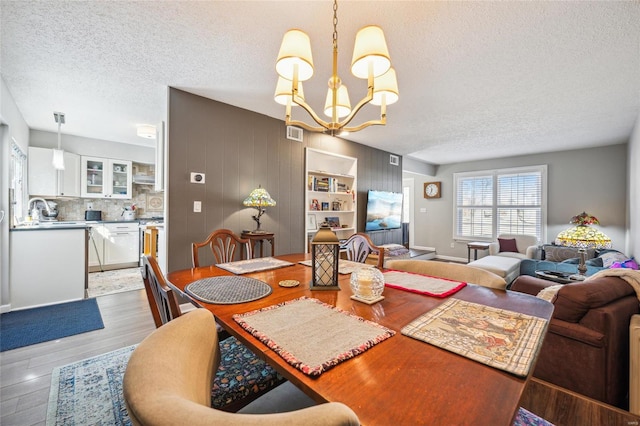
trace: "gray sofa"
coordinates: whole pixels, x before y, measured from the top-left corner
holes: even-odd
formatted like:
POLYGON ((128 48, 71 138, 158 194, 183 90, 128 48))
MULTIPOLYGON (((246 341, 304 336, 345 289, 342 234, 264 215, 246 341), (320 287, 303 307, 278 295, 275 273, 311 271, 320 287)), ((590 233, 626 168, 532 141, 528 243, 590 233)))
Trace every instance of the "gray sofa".
MULTIPOLYGON (((578 248, 572 247, 557 246, 549 244, 541 246, 540 255, 541 259, 524 259, 520 265, 520 275, 536 276, 534 271, 541 270, 563 272, 574 274, 578 273, 579 254, 578 248)), ((586 249, 586 260, 585 264, 587 268, 585 275, 589 276, 601 270, 608 268, 613 260, 617 260, 622 261, 628 257, 617 250, 607 249, 586 249)))

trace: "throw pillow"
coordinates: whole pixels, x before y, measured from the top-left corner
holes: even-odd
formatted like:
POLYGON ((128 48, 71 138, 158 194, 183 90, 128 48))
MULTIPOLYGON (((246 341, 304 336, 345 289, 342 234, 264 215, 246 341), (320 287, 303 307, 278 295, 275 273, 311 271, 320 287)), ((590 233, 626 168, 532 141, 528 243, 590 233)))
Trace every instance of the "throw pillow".
POLYGON ((628 257, 622 253, 618 252, 608 252, 598 256, 602 259, 603 263, 603 267, 607 268, 611 267, 612 264, 616 262, 623 262, 628 259, 628 257))
POLYGON ((600 267, 600 268, 603 267, 603 263, 602 259, 598 257, 598 258, 591 259, 586 261, 585 264, 589 266, 600 267))
POLYGON ((502 252, 513 252, 517 253, 519 252, 517 248, 516 240, 514 239, 506 239, 498 238, 499 245, 500 247, 499 251, 502 252))
MULTIPOLYGON (((568 259, 579 258, 579 249, 575 247, 560 246, 545 244, 543 247, 544 260, 555 262, 562 262, 568 259)), ((587 249, 585 258, 586 260, 591 259, 595 257, 596 253, 595 249, 587 249)))
POLYGON ((639 270, 640 268, 638 264, 633 257, 632 259, 628 259, 623 262, 614 262, 610 267, 611 269, 618 268, 623 268, 635 270, 639 270))

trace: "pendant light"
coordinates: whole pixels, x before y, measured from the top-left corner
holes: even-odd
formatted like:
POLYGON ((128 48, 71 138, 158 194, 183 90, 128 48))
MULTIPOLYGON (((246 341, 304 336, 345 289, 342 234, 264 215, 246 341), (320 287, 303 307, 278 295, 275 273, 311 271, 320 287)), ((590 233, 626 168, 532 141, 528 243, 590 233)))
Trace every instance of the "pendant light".
POLYGON ((65 114, 60 112, 54 112, 54 118, 58 126, 58 142, 57 149, 53 149, 53 156, 52 161, 53 167, 57 170, 65 170, 64 159, 64 152, 61 148, 61 124, 65 124, 65 114))

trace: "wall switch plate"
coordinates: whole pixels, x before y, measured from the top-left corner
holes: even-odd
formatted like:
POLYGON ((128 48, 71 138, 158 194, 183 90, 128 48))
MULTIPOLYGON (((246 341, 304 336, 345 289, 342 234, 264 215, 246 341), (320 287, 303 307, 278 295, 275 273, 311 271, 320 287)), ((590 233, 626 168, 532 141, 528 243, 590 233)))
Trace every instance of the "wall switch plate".
POLYGON ((453 241, 450 245, 451 248, 455 248, 455 244, 453 241))
POLYGON ((202 211, 202 206, 201 201, 194 201, 193 206, 193 212, 194 212, 198 213, 202 211))
POLYGON ((420 213, 427 213, 427 209, 425 208, 420 208, 420 213))
POLYGON ((205 175, 204 173, 196 172, 191 172, 190 177, 190 181, 191 183, 195 183, 204 184, 205 182, 205 175))
POLYGON ((92 202, 88 202, 86 206, 87 208, 87 210, 93 210, 93 204, 92 202))

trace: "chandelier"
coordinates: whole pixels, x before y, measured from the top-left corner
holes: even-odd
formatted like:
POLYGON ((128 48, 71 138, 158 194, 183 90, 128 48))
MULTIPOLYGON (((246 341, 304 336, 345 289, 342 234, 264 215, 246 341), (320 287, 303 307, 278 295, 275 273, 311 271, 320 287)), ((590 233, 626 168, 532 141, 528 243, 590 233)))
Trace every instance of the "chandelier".
POLYGON ((391 63, 383 31, 379 26, 373 25, 366 26, 359 30, 356 36, 351 66, 351 72, 355 77, 368 80, 367 94, 352 110, 347 88, 342 82, 337 72, 338 53, 337 10, 337 0, 333 2, 333 57, 332 74, 328 82, 328 90, 323 113, 330 118, 330 122, 323 120, 305 101, 302 84, 313 76, 314 69, 309 36, 299 29, 293 29, 286 32, 283 38, 276 64, 276 70, 279 76, 274 99, 278 103, 286 106, 286 124, 300 127, 307 130, 317 132, 326 132, 334 135, 344 132, 353 132, 361 130, 372 125, 386 125, 386 106, 396 102, 399 96, 395 70, 391 67, 391 63), (368 121, 355 126, 348 126, 356 115, 367 103, 380 107, 380 119, 368 121), (291 107, 300 105, 319 126, 291 119, 291 107))

